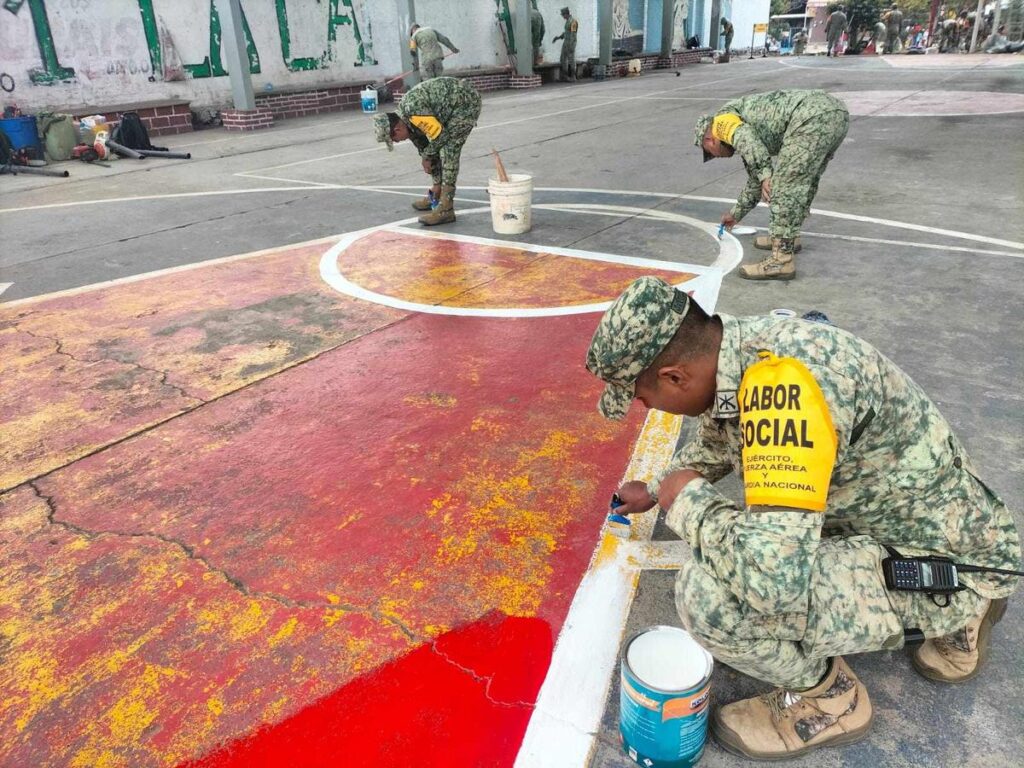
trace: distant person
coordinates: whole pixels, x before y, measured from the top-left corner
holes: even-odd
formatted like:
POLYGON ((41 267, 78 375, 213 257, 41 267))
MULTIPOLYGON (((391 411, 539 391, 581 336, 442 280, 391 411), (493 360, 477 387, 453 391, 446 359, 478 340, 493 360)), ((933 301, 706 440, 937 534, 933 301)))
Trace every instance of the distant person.
POLYGON ((982 46, 982 52, 997 54, 1004 53, 1016 53, 1024 50, 1024 41, 1009 42, 1004 32, 1006 31, 1005 25, 1000 25, 997 31, 988 36, 982 46))
POLYGON ((796 35, 794 39, 794 55, 799 56, 803 55, 805 53, 808 37, 805 30, 801 29, 796 35))
POLYGON ((769 202, 769 236, 756 238, 754 247, 772 252, 759 263, 740 266, 739 277, 751 280, 791 280, 795 278, 795 255, 800 249, 799 233, 817 191, 819 181, 827 165, 845 137, 849 126, 849 114, 844 102, 822 90, 781 90, 747 96, 729 101, 714 114, 700 116, 695 127, 695 144, 702 148, 705 162, 714 158, 727 158, 739 153, 749 179, 733 208, 722 216, 721 223, 729 230, 762 200, 769 202))
POLYGON ((564 30, 562 34, 553 38, 552 43, 563 40, 560 61, 561 76, 563 80, 575 82, 576 78, 575 52, 579 25, 577 20, 573 18, 568 7, 562 7, 561 15, 565 22, 564 30))
POLYGON ((410 31, 410 49, 422 80, 427 80, 441 76, 443 72, 443 60, 445 55, 441 46, 442 44, 450 49, 452 53, 460 52, 447 37, 431 28, 413 24, 410 31))
POLYGON ((728 58, 730 53, 731 44, 734 36, 734 26, 727 18, 723 17, 721 20, 721 33, 724 38, 724 49, 725 57, 728 58))
POLYGON ((530 10, 531 30, 531 34, 534 66, 539 65, 542 61, 541 46, 542 46, 545 33, 545 24, 542 15, 537 7, 537 0, 532 0, 532 5, 530 10))
POLYGON ((880 55, 883 51, 884 42, 886 35, 886 24, 880 20, 874 25, 872 36, 872 41, 875 47, 875 53, 880 55))
POLYGON ((955 52, 958 50, 959 42, 959 25, 956 18, 948 18, 942 21, 941 28, 941 34, 939 48, 939 53, 955 52))
POLYGON ((377 141, 385 143, 391 152, 393 143, 410 139, 419 151, 424 171, 432 176, 433 186, 428 196, 412 203, 414 209, 427 212, 418 221, 426 227, 455 221, 454 200, 462 148, 476 124, 481 110, 481 97, 467 81, 451 77, 441 77, 424 81, 410 89, 394 112, 376 114, 373 119, 377 141))
POLYGON ((903 14, 896 3, 892 3, 890 10, 883 17, 886 23, 887 35, 885 50, 886 55, 894 53, 897 51, 903 20, 903 14))
POLYGON ((848 21, 841 5, 828 17, 825 29, 827 40, 827 57, 833 56, 833 50, 838 48, 843 34, 845 33, 848 27, 848 21))

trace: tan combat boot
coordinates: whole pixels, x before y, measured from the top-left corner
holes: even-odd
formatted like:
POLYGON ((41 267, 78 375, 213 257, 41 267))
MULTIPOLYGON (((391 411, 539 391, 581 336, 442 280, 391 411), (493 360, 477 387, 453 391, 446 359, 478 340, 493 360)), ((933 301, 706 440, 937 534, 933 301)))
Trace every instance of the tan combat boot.
POLYGON ((779 280, 786 281, 794 279, 796 274, 793 247, 792 241, 774 238, 771 255, 754 264, 741 266, 739 270, 739 277, 750 280, 779 280))
POLYGON ((426 214, 419 217, 418 221, 425 226, 432 226, 456 221, 456 217, 454 209, 454 202, 455 188, 450 186, 442 186, 440 199, 441 201, 437 208, 426 214))
POLYGON ((430 198, 425 196, 425 197, 419 199, 412 202, 413 209, 420 211, 429 211, 433 208, 430 198))
MULTIPOLYGON (((761 250, 772 250, 772 238, 768 235, 757 235, 754 240, 754 247, 761 250)), ((794 240, 794 247, 793 252, 798 254, 802 249, 801 240, 798 235, 794 240)))
POLYGON ((793 692, 782 689, 720 707, 714 713, 712 729, 716 739, 722 747, 731 753, 758 760, 778 760, 792 758, 820 747, 850 744, 866 736, 871 726, 873 711, 866 689, 841 657, 832 660, 830 669, 824 680, 812 689, 801 692, 793 692))
POLYGON ((935 681, 953 683, 965 682, 976 676, 987 659, 991 629, 1004 615, 1007 602, 1004 598, 990 601, 981 615, 972 620, 962 629, 949 635, 927 640, 914 650, 911 661, 916 670, 925 677, 935 681))

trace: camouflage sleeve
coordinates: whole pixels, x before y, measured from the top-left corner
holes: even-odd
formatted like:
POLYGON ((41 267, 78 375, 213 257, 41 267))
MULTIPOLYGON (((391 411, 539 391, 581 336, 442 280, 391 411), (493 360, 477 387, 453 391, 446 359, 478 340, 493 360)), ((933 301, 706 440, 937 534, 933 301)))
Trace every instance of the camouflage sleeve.
POLYGON ((456 47, 447 37, 439 32, 436 33, 439 42, 444 45, 450 50, 455 51, 456 47))
POLYGON ((761 199, 762 192, 761 187, 761 182, 748 166, 748 178, 747 182, 731 212, 736 221, 740 221, 743 217, 757 206, 761 199))
POLYGON ((773 170, 772 166, 771 155, 754 130, 749 124, 744 123, 738 127, 732 135, 732 145, 740 155, 747 167, 749 172, 756 177, 759 182, 772 177, 773 170))
POLYGON ((705 480, 698 479, 687 484, 667 514, 666 524, 690 545, 695 561, 718 578, 744 603, 762 615, 806 614, 812 566, 820 537, 823 514, 777 507, 752 507, 746 510, 740 509, 705 480))
POLYGON ((715 420, 708 418, 699 418, 695 437, 675 454, 665 469, 655 475, 647 485, 649 493, 656 498, 662 480, 669 474, 682 469, 693 469, 699 472, 712 483, 716 482, 732 472, 733 466, 729 455, 726 435, 715 420))

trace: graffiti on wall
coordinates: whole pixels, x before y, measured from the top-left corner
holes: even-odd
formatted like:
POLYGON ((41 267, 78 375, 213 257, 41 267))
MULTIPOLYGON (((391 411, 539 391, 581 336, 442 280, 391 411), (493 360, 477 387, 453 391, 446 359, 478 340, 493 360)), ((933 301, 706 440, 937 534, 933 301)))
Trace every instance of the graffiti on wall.
MULTIPOLYGON (((169 33, 160 20, 153 0, 136 0, 148 52, 149 63, 130 60, 109 61, 106 70, 107 74, 145 74, 151 79, 175 80, 185 75, 194 78, 222 77, 228 75, 222 59, 222 23, 216 0, 209 1, 209 52, 200 62, 180 64, 169 33)), ((328 0, 322 49, 309 56, 293 55, 291 30, 289 26, 287 0, 274 0, 281 53, 285 65, 291 72, 327 69, 335 58, 335 50, 340 28, 352 35, 356 48, 355 67, 375 63, 365 9, 365 0, 328 0), (364 22, 361 29, 360 17, 364 22)), ((45 0, 4 0, 3 8, 16 16, 27 5, 31 16, 41 66, 29 69, 29 81, 40 86, 73 82, 76 78, 75 69, 64 65, 59 60, 45 0)), ((261 73, 261 60, 243 7, 240 18, 251 74, 261 73)), ((88 0, 75 0, 76 8, 88 8, 88 0)))

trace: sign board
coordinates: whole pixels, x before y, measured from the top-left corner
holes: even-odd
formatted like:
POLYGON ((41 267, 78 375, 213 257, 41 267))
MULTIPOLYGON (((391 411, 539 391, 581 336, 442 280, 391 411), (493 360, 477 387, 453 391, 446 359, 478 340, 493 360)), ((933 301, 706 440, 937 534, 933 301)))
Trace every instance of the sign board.
POLYGON ((768 23, 760 23, 754 25, 754 33, 766 33, 768 29, 768 23))

